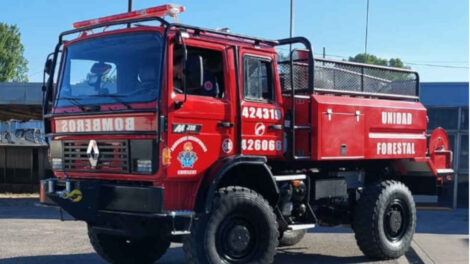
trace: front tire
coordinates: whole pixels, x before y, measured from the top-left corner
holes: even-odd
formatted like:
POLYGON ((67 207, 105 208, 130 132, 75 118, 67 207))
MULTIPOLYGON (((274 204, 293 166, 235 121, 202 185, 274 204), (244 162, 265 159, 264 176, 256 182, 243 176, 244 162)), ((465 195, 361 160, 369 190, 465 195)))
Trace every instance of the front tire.
POLYGON ((218 192, 214 201, 212 213, 204 215, 198 219, 192 229, 191 235, 186 238, 184 245, 187 263, 196 264, 223 264, 242 263, 265 264, 272 263, 275 255, 278 242, 278 224, 273 210, 269 204, 262 196, 251 190, 246 188, 233 186, 220 189, 218 192))
POLYGON ((96 252, 105 260, 110 263, 117 264, 149 264, 153 263, 162 257, 170 246, 170 235, 163 231, 162 234, 138 239, 100 233, 96 232, 91 225, 88 225, 88 235, 91 243, 96 252))
POLYGON ((380 183, 365 187, 355 208, 353 225, 358 246, 365 255, 371 258, 380 260, 400 258, 409 248, 415 231, 416 221, 416 210, 412 195, 409 189, 402 183, 395 181, 388 180, 380 183))

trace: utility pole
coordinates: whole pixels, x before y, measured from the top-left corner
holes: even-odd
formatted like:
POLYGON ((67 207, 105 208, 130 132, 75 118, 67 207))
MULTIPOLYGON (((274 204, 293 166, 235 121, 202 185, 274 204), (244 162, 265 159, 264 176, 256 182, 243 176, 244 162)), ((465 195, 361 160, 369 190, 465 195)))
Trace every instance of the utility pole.
MULTIPOLYGON (((290 38, 294 37, 293 36, 294 30, 294 0, 290 0, 290 38)), ((290 43, 289 48, 290 48, 289 51, 291 54, 292 50, 292 46, 290 43)))
MULTIPOLYGON (((131 12, 132 10, 132 0, 128 0, 128 12, 131 12)), ((130 28, 131 26, 130 22, 129 24, 128 22, 127 27, 130 28)))
POLYGON ((366 22, 365 39, 365 53, 364 51, 365 56, 364 61, 365 59, 364 63, 367 63, 367 53, 368 37, 368 28, 369 12, 369 0, 367 0, 366 18, 366 22))

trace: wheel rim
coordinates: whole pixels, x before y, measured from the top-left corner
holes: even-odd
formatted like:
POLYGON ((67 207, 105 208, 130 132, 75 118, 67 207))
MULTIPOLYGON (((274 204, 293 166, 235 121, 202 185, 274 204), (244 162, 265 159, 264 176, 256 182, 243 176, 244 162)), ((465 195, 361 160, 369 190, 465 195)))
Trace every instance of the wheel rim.
POLYGON ((384 228, 385 234, 388 240, 392 242, 396 242, 401 240, 408 230, 409 226, 410 219, 410 215, 408 206, 401 199, 395 199, 390 202, 385 211, 384 220, 384 228))
POLYGON ((258 234, 256 230, 246 217, 237 215, 228 217, 222 222, 217 231, 216 236, 216 248, 221 258, 230 263, 242 263, 252 258, 257 248, 257 240, 258 234))

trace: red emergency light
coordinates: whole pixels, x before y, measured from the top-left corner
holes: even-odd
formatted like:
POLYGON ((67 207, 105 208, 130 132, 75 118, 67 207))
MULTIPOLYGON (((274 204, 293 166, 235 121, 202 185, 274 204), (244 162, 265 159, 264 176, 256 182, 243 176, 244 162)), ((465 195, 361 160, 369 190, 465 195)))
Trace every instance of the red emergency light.
POLYGON ((82 21, 74 23, 73 26, 76 29, 85 27, 109 22, 129 19, 134 18, 158 17, 169 16, 176 20, 176 16, 181 13, 185 10, 184 6, 172 4, 165 5, 139 10, 118 14, 104 17, 100 18, 82 21))

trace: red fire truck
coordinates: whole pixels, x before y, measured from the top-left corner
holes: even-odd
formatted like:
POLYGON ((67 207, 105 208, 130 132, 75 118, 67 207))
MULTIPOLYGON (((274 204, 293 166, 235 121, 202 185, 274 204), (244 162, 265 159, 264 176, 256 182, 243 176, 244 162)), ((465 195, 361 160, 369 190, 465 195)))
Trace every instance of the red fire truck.
POLYGON ((165 5, 76 23, 73 30, 62 32, 55 50, 47 60, 45 70, 49 77, 44 86, 44 116, 54 177, 41 181, 41 202, 61 207, 76 219, 87 222, 90 241, 99 255, 111 263, 152 263, 163 255, 172 241, 183 242, 187 263, 272 263, 278 246, 292 245, 300 241, 308 229, 318 226, 350 226, 354 231, 358 245, 365 255, 377 259, 399 258, 409 248, 416 226, 416 208, 411 194, 436 194, 443 182, 452 178, 452 155, 446 133, 439 128, 427 136, 427 111, 419 101, 419 77, 415 71, 314 58, 311 43, 304 37, 270 40, 234 34, 226 30, 214 30, 165 21, 164 16, 174 16, 185 10, 181 6, 165 5), (290 51, 282 56, 277 51, 280 46, 290 51))

